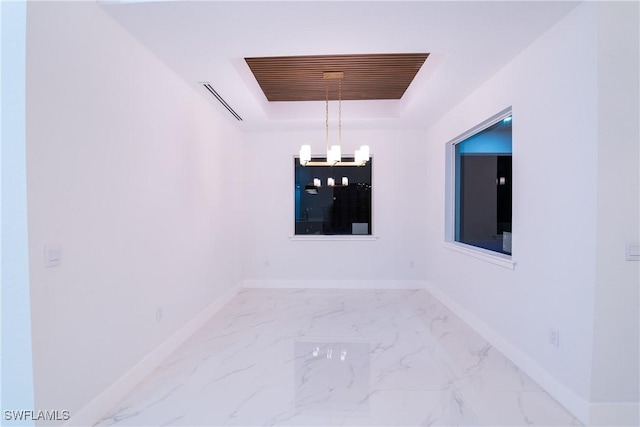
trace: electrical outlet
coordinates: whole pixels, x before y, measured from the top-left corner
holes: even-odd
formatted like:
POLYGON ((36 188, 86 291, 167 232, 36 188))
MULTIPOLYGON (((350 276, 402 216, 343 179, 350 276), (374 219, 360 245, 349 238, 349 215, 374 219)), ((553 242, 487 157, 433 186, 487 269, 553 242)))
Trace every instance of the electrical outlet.
POLYGON ((553 328, 549 330, 549 342, 556 347, 559 347, 559 330, 553 328))
POLYGON ((47 243, 44 248, 44 267, 54 267, 60 265, 62 253, 60 245, 56 243, 47 243))
POLYGON ((155 314, 156 322, 160 322, 162 320, 163 316, 163 311, 162 307, 158 307, 156 310, 155 314))

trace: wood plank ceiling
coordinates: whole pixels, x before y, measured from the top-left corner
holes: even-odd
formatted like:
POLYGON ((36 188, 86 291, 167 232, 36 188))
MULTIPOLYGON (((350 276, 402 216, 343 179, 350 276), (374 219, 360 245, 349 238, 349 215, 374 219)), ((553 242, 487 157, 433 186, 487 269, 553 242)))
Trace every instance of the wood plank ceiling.
POLYGON ((339 80, 325 80, 324 72, 343 72, 342 87, 342 100, 377 100, 400 99, 429 55, 428 53, 400 53, 393 54, 322 55, 265 57, 244 58, 253 73, 262 90, 269 101, 318 101, 326 99, 326 84, 329 83, 329 100, 338 100, 339 80))

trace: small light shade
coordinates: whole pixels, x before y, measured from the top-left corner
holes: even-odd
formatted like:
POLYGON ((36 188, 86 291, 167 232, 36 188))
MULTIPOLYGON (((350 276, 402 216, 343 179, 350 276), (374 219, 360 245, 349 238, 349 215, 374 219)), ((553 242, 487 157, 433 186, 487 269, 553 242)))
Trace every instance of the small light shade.
POLYGON ((335 185, 335 181, 334 178, 329 177, 327 180, 327 185, 331 187, 332 187, 335 185))
POLYGON ((321 180, 318 178, 314 178, 313 181, 313 185, 316 187, 320 187, 321 185, 321 180))
POLYGON ((331 146, 327 153, 327 162, 331 164, 333 164, 337 163, 341 161, 341 149, 339 145, 335 145, 331 146))
POLYGON ((369 146, 363 145, 359 149, 355 151, 355 162, 361 164, 363 164, 370 160, 370 155, 369 146))
POLYGON ((299 154, 299 158, 300 164, 304 166, 307 162, 311 161, 311 146, 309 145, 302 145, 299 154))
POLYGON ((342 185, 344 186, 348 186, 349 184, 348 177, 342 177, 342 185))

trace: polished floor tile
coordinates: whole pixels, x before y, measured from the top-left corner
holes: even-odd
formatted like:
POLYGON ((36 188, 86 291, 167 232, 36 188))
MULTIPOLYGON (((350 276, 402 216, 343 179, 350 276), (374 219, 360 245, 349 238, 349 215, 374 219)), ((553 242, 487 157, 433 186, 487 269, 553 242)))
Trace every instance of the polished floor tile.
POLYGON ((240 293, 99 422, 100 426, 451 426, 581 425, 578 421, 525 374, 427 292, 423 290, 358 290, 246 289, 240 293))

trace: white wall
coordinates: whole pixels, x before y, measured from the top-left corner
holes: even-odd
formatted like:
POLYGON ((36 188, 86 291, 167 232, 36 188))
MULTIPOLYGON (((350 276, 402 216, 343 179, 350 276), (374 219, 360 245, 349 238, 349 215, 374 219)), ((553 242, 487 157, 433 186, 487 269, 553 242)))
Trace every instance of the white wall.
POLYGON ((239 200, 236 188, 238 172, 233 160, 239 158, 243 139, 226 118, 157 59, 92 2, 29 2, 27 36, 27 155, 30 262, 36 409, 70 410, 72 416, 193 317, 239 281, 238 239, 234 239, 239 200), (62 248, 62 264, 56 267, 43 268, 43 245, 54 242, 62 248), (162 321, 156 322, 156 308, 162 308, 162 321))
POLYGON ((633 414, 636 425, 640 424, 638 403, 640 386, 639 357, 640 342, 639 315, 640 263, 625 261, 625 242, 639 242, 640 149, 639 66, 639 3, 601 2, 599 6, 598 35, 598 90, 599 102, 598 125, 598 215, 594 334, 591 401, 597 404, 592 407, 592 421, 619 425, 627 414, 633 414))
MULTIPOLYGON (((354 149, 363 144, 369 144, 371 148, 373 168, 372 232, 378 239, 374 241, 293 241, 289 239, 294 233, 294 158, 302 144, 312 144, 312 153, 322 153, 324 149, 324 127, 319 122, 317 131, 266 132, 247 134, 247 147, 252 153, 243 174, 247 182, 247 242, 245 246, 243 271, 249 285, 292 286, 357 286, 368 280, 367 286, 414 286, 413 281, 424 279, 425 217, 421 215, 429 201, 424 199, 423 171, 425 167, 424 148, 420 132, 389 130, 358 130, 343 127, 343 154, 353 154, 354 149)), ((349 102, 343 102, 343 110, 349 109, 349 102)))
POLYGON ((598 145, 597 5, 586 2, 578 7, 516 57, 511 62, 428 130, 425 140, 428 145, 425 196, 430 202, 427 208, 427 280, 440 292, 482 323, 511 350, 509 356, 520 355, 520 363, 571 410, 585 420, 587 416, 590 393, 591 359, 593 344, 593 313, 596 261, 598 145), (513 258, 518 264, 511 270, 444 248, 445 146, 448 141, 509 106, 513 108, 513 258), (560 331, 560 346, 556 348, 548 342, 550 327, 560 331))
MULTIPOLYGON (((7 421, 5 411, 33 408, 33 385, 29 279, 26 170, 25 125, 25 65, 26 31, 26 4, 22 2, 0 2, 0 179, 0 304, 0 373, 0 399, 3 423, 7 421)), ((24 422, 20 424, 26 426, 33 422, 24 422)))

